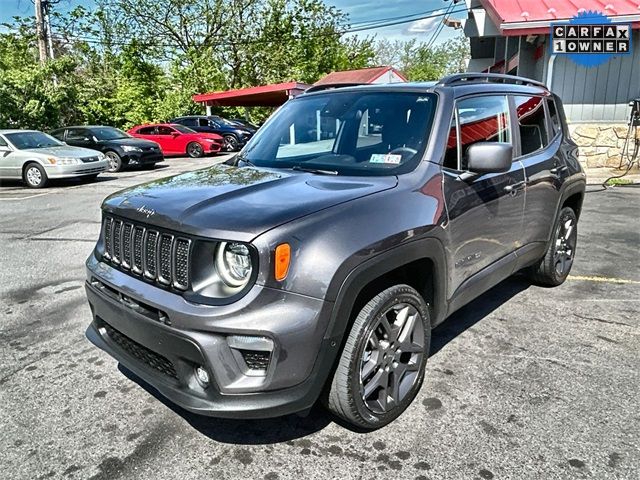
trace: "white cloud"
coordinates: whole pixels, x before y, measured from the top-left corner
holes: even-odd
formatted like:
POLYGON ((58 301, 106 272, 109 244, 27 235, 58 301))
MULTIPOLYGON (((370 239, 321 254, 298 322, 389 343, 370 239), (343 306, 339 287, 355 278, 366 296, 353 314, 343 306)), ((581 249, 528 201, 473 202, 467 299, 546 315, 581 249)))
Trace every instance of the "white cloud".
MULTIPOLYGON (((443 17, 441 16, 434 16, 434 17, 418 20, 407 25, 403 31, 404 35, 410 35, 423 34, 431 32, 436 29, 441 22, 443 17)), ((435 14, 433 15, 445 13, 441 10, 433 13, 435 14)))

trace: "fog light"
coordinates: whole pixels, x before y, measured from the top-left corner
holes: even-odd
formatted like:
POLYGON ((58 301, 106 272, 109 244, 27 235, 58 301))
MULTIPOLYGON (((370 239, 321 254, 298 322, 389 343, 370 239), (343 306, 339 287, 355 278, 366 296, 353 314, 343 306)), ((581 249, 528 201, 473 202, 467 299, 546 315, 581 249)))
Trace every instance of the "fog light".
POLYGON ((195 369, 196 377, 197 379, 202 386, 205 387, 209 384, 210 380, 208 372, 201 366, 199 366, 195 369))

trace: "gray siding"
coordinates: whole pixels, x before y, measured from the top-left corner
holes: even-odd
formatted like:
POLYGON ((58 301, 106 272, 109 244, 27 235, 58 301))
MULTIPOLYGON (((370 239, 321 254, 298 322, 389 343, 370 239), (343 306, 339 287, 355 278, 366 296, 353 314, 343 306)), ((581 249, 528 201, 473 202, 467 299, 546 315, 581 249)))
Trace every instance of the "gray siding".
MULTIPOLYGON (((553 66, 552 90, 562 98, 569 122, 588 122, 592 123, 605 122, 626 122, 629 112, 628 102, 632 99, 640 96, 640 32, 635 31, 633 37, 632 54, 615 57, 600 67, 587 68, 579 66, 573 62, 565 55, 558 55, 553 66)), ((544 57, 548 62, 548 54, 544 57)))

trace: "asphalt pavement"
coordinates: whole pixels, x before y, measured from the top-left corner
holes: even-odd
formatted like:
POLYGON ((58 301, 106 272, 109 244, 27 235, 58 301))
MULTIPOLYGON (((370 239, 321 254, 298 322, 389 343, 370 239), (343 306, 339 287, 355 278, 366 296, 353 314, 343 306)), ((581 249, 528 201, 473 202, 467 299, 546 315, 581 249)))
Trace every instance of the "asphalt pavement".
POLYGON ((620 187, 588 194, 579 227, 578 252, 571 278, 558 289, 537 288, 518 276, 503 282, 454 315, 434 333, 424 386, 411 407, 395 423, 372 433, 357 433, 344 427, 318 407, 306 419, 295 416, 257 421, 216 419, 190 415, 170 405, 134 379, 109 356, 91 345, 83 335, 91 317, 84 293, 84 261, 92 249, 100 228, 100 201, 110 193, 141 182, 219 162, 224 156, 199 160, 171 159, 164 167, 148 172, 136 171, 105 175, 95 183, 68 182, 35 192, 16 184, 0 184, 0 479, 74 478, 79 479, 369 479, 638 479, 640 472, 640 187, 620 187))

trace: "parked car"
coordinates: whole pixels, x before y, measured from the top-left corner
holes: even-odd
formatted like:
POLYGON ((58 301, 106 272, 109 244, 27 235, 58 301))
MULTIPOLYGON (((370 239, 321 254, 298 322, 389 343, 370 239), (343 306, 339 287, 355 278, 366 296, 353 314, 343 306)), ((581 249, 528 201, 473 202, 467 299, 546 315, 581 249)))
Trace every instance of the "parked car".
POLYGON ((105 154, 109 162, 109 172, 119 172, 126 166, 138 166, 153 168, 155 164, 165 160, 157 143, 144 140, 135 139, 121 130, 110 126, 71 126, 55 130, 50 134, 69 145, 93 149, 105 154))
POLYGON ((178 124, 150 124, 146 125, 142 125, 131 128, 128 133, 137 138, 152 140, 160 145, 165 155, 187 155, 193 158, 199 158, 211 153, 215 154, 221 151, 223 143, 223 138, 219 135, 208 133, 200 133, 178 124))
POLYGON ((51 179, 56 179, 80 177, 90 179, 107 170, 108 162, 102 153, 87 149, 68 146, 47 134, 39 131, 25 130, 0 130, 0 180, 9 179, 22 179, 29 188, 41 188, 47 185, 51 179))
POLYGON ((285 104, 230 163, 117 192, 104 201, 102 233, 88 261, 86 290, 93 318, 87 337, 174 403, 199 414, 247 418, 268 417, 308 410, 320 397, 334 414, 360 428, 376 429, 394 420, 410 405, 423 383, 433 328, 457 310, 514 273, 524 270, 536 284, 558 286, 566 280, 575 258, 577 234, 586 181, 568 130, 560 99, 540 83, 519 77, 473 73, 448 76, 438 82, 312 89, 285 104))
POLYGON ((224 142, 223 150, 232 152, 240 150, 253 135, 252 131, 244 127, 239 126, 221 117, 215 116, 185 116, 172 119, 170 123, 183 125, 198 132, 213 133, 223 136, 224 142))

